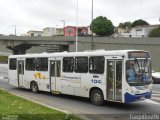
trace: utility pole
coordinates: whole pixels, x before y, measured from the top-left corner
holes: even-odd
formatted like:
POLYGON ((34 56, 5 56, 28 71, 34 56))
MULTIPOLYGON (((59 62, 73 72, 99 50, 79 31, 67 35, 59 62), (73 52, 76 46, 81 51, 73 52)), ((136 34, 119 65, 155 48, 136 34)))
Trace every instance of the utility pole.
MULTIPOLYGON (((93 19, 93 0, 92 0, 92 4, 91 9, 92 7, 91 12, 91 24, 90 29, 93 28, 93 23, 92 25, 93 19)), ((94 50, 93 45, 93 31, 91 29, 91 49, 94 50)))
POLYGON ((78 0, 77 0, 77 4, 76 15, 76 52, 78 52, 78 0))

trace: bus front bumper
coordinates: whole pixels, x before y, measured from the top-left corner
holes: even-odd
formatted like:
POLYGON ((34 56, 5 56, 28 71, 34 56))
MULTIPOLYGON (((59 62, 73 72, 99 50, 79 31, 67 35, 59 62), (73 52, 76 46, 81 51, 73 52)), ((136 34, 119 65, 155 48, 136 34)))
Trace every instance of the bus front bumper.
POLYGON ((129 102, 139 101, 151 98, 151 96, 152 92, 146 92, 148 93, 139 94, 131 95, 133 94, 125 93, 125 103, 131 103, 129 102))

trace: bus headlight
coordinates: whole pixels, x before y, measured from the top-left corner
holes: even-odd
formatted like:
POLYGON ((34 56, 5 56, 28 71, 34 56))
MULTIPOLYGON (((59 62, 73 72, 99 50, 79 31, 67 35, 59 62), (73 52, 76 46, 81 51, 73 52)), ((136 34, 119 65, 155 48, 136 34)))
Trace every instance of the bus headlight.
POLYGON ((132 88, 128 88, 130 89, 126 89, 126 92, 133 94, 134 94, 134 92, 132 88))
POLYGON ((134 92, 135 91, 131 90, 131 94, 134 94, 134 92))
POLYGON ((152 90, 152 88, 148 88, 150 89, 147 91, 151 92, 152 90))

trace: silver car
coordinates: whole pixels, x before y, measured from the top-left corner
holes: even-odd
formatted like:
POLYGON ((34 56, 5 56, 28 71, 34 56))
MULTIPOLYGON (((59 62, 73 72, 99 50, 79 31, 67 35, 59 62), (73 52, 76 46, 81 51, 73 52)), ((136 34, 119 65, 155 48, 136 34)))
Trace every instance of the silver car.
POLYGON ((158 72, 152 71, 152 77, 153 83, 160 83, 160 72, 158 72))

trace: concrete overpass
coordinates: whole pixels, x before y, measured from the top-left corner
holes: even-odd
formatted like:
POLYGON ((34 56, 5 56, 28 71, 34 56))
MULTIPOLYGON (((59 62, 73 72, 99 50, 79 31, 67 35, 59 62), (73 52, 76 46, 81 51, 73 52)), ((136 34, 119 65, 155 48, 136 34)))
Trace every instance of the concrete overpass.
POLYGON ((0 45, 7 49, 12 50, 12 53, 15 54, 25 54, 27 50, 31 49, 33 47, 46 48, 45 52, 56 52, 65 51, 69 51, 69 46, 71 43, 72 45, 75 38, 73 37, 61 37, 57 36, 53 37, 32 37, 24 36, 26 37, 18 36, 0 36, 0 45))

